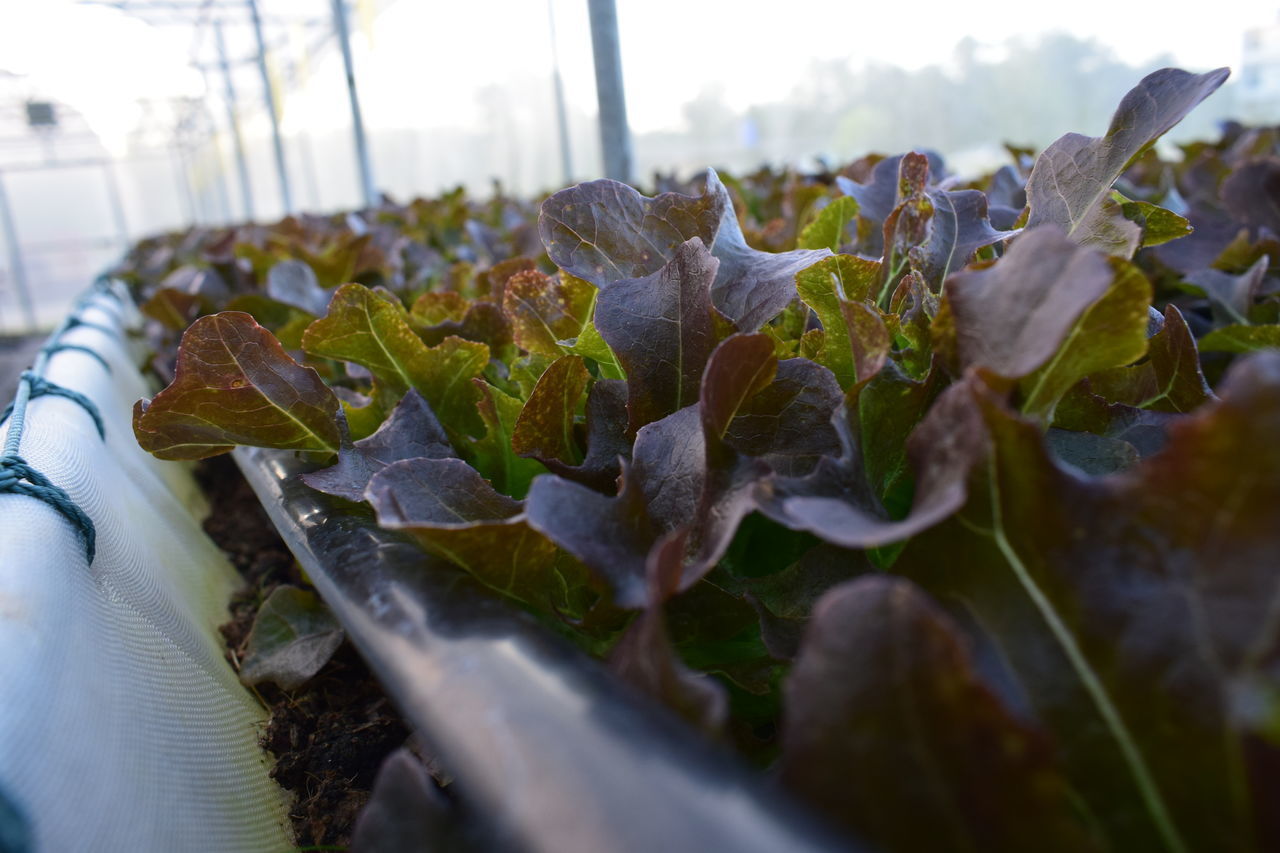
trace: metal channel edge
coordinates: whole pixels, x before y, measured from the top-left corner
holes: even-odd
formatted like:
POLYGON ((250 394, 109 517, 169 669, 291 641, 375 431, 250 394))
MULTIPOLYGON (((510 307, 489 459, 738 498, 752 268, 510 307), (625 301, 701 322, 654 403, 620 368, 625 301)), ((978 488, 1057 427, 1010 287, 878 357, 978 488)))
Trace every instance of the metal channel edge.
POLYGON ((373 518, 304 485, 294 475, 306 469, 291 452, 241 447, 232 454, 275 526, 399 709, 456 780, 465 802, 520 848, 548 853, 727 851, 754 853, 870 850, 831 831, 779 789, 723 749, 704 740, 663 709, 647 703, 583 653, 487 591, 456 568, 427 554, 401 535, 377 527, 373 518))

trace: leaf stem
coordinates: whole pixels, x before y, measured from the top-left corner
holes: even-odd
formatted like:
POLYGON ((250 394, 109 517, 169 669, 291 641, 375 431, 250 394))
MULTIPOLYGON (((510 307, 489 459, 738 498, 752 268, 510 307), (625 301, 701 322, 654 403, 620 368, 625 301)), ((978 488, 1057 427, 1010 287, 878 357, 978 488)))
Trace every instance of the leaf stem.
POLYGON ((1097 674, 1048 597, 1038 585, 1004 533, 999 490, 994 469, 990 473, 993 522, 992 535, 997 546, 1058 642, 1117 743, 1134 779, 1140 795, 1167 849, 1176 853, 1187 853, 1188 847, 1178 831, 1132 735, 1097 674))

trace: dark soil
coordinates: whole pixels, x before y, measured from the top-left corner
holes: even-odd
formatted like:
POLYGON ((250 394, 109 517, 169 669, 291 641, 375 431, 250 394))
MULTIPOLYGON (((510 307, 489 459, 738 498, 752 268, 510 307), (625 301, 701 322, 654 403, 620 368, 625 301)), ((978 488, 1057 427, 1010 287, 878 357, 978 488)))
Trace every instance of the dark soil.
MULTIPOLYGON (((290 813, 299 846, 347 846, 357 815, 368 799, 378 769, 384 758, 407 740, 409 732, 358 655, 345 643, 324 668, 300 689, 287 693, 268 683, 256 691, 272 714, 261 743, 278 758, 271 775, 297 798, 290 813)), ((201 462, 195 475, 211 501, 212 510, 203 527, 225 552, 247 582, 230 603, 232 619, 220 628, 227 643, 227 657, 236 669, 260 602, 280 583, 308 587, 294 560, 229 456, 201 462)))

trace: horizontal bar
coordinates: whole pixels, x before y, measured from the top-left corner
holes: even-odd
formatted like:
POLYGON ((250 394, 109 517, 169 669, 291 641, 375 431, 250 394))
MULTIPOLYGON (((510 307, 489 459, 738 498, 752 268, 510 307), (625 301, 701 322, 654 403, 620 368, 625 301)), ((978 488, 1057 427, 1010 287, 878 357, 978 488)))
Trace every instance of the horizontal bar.
POLYGON ((43 252, 60 252, 81 249, 99 249, 118 248, 120 241, 119 237, 104 237, 73 238, 33 241, 23 241, 22 248, 26 251, 38 253, 43 252))
POLYGON ((755 853, 866 850, 830 833, 764 777, 618 681, 595 662, 443 561, 430 557, 404 537, 376 527, 370 512, 311 490, 294 476, 303 469, 292 453, 239 447, 233 455, 278 530, 397 706, 455 779, 463 800, 521 849, 559 853, 578 851, 729 851, 755 853))
POLYGON ((169 159, 167 154, 135 155, 130 157, 117 159, 105 158, 85 158, 5 164, 0 169, 0 174, 27 172, 36 172, 59 169, 104 167, 114 165, 128 165, 132 163, 162 163, 169 159))

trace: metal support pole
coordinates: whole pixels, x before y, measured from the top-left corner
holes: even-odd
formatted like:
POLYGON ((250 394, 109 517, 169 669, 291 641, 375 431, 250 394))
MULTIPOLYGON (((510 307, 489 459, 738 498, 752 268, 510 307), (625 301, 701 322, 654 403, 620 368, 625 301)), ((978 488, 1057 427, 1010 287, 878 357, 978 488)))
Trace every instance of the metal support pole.
POLYGON ((365 131, 356 88, 345 4, 344 0, 332 0, 332 8, 335 31, 342 53, 352 118, 357 159, 365 205, 370 208, 376 207, 379 200, 375 187, 365 131))
POLYGON ((627 120, 615 0, 588 0, 588 4, 597 92, 602 152, 606 176, 617 181, 628 182, 632 181, 632 156, 631 139, 627 120))
POLYGON ((295 135, 297 150, 302 162, 302 170, 307 189, 307 193, 312 208, 317 210, 322 209, 323 205, 319 186, 311 138, 309 133, 304 131, 295 135))
POLYGON ((210 173, 213 177, 213 181, 218 207, 221 212, 221 217, 224 223, 232 223, 235 219, 231 205, 225 165, 216 135, 216 127, 210 116, 210 154, 205 158, 206 162, 211 162, 210 173))
POLYGON ((104 181, 107 189, 109 204, 114 224, 123 249, 127 251, 131 243, 119 183, 113 165, 107 161, 103 166, 104 181))
POLYGON ((192 185, 186 155, 180 142, 175 141, 171 146, 171 163, 174 169, 174 177, 182 195, 187 218, 187 225, 194 226, 199 221, 199 213, 197 202, 196 193, 192 185))
POLYGON ((221 21, 214 23, 215 38, 220 68, 224 77, 225 95, 229 124, 233 139, 233 144, 241 190, 245 219, 251 222, 254 218, 254 209, 251 182, 237 114, 237 98, 231 71, 227 56, 221 21))
POLYGON ((37 326, 36 314, 29 290, 24 264, 16 230, 16 226, 3 181, 4 176, 0 175, 0 217, 3 221, 4 234, 9 256, 9 271, 29 330, 34 331, 37 326))
POLYGON ((258 6, 256 0, 246 0, 251 16, 257 47, 257 61, 262 79, 267 111, 270 119, 274 153, 280 188, 282 202, 285 214, 291 214, 294 209, 282 141, 276 102, 266 62, 266 52, 258 6))
POLYGON ((568 185, 573 182, 572 154, 563 84, 559 63, 555 26, 553 0, 548 0, 547 7, 548 13, 554 96, 560 147, 563 184, 568 185))
MULTIPOLYGON (((196 140, 206 135, 211 153, 201 159, 212 164, 209 168, 210 182, 214 190, 217 208, 221 213, 213 209, 215 203, 210 201, 210 221, 217 221, 220 217, 225 223, 234 221, 226 178, 226 170, 217 138, 217 125, 206 96, 198 101, 198 115, 202 117, 207 129, 207 134, 201 134, 197 128, 195 135, 196 140)), ((206 68, 200 67, 206 93, 211 93, 213 89, 206 68)), ((193 147, 191 151, 193 166, 198 156, 198 147, 193 147)), ((197 111, 193 106, 192 118, 194 124, 197 111)))

